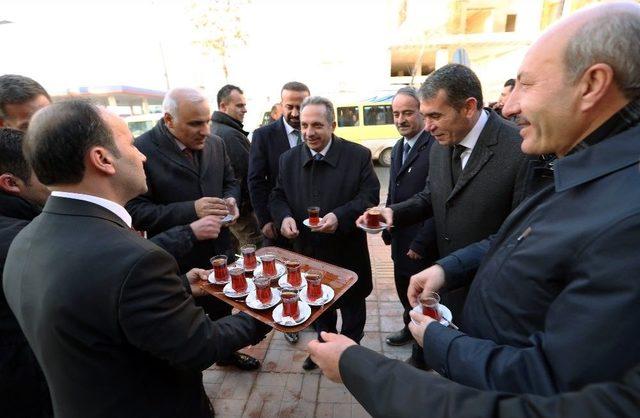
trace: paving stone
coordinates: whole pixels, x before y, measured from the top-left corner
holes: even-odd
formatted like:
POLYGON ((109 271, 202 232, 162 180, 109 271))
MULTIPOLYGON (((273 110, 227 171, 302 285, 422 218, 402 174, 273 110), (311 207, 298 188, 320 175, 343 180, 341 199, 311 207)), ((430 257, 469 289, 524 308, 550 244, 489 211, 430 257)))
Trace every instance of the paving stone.
POLYGON ((351 413, 351 417, 354 418, 370 418, 371 416, 365 409, 363 406, 358 403, 355 403, 351 405, 352 408, 351 413))
POLYGON ((345 387, 341 386, 342 387, 320 387, 318 394, 318 402, 344 403, 351 404, 351 395, 345 387))
POLYGON ((222 383, 223 380, 226 374, 226 370, 220 370, 208 369, 203 372, 203 383, 211 383, 209 384, 218 383, 222 383))
POLYGON ((301 400, 296 402, 282 402, 280 408, 278 416, 280 418, 310 418, 314 417, 315 407, 316 407, 315 402, 310 402, 301 400))
POLYGON ((263 386, 277 386, 284 387, 287 381, 287 374, 281 373, 258 372, 255 382, 256 385, 263 386))
POLYGON ((380 316, 380 328, 382 332, 386 332, 391 333, 395 332, 403 328, 404 324, 401 316, 380 316))
POLYGON ((379 332, 366 332, 364 339, 359 343, 363 346, 372 350, 380 352, 382 348, 381 335, 379 332))
POLYGON ((241 417, 244 408, 245 402, 244 400, 224 399, 215 399, 212 403, 215 411, 216 417, 241 417))
MULTIPOLYGON (((319 403, 316 405, 315 416, 317 418, 333 418, 334 416, 333 410, 334 404, 332 403, 319 403)), ((347 417, 343 417, 341 418, 345 418, 347 417)))
POLYGON ((257 398, 263 401, 274 401, 281 402, 283 398, 284 390, 284 386, 269 386, 257 385, 252 388, 250 398, 257 398))
POLYGON ((352 413, 352 407, 350 403, 348 404, 335 404, 334 407, 334 412, 333 410, 334 417, 351 417, 352 413))
POLYGON ((302 388, 300 395, 302 400, 315 402, 317 399, 320 379, 321 375, 319 374, 305 374, 303 378, 302 388))
POLYGON ((226 375, 217 394, 216 398, 221 399, 246 400, 248 399, 256 377, 257 372, 231 372, 226 374, 226 375))

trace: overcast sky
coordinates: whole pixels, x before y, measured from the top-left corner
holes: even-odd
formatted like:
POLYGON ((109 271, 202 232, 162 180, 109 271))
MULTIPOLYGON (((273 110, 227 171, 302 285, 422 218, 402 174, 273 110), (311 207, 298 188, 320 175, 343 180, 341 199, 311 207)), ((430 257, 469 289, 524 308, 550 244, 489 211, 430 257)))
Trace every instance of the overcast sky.
MULTIPOLYGON (((52 92, 61 92, 81 86, 127 85, 162 90, 166 89, 161 51, 162 47, 171 86, 202 86, 213 96, 223 82, 218 61, 212 57, 205 57, 192 42, 193 30, 187 11, 188 0, 3 0, 0 9, 0 20, 11 20, 12 24, 0 25, 0 74, 15 73, 31 76, 52 92)), ((368 95, 386 84, 388 72, 385 54, 388 44, 389 5, 395 0, 253 0, 242 12, 243 26, 247 34, 247 45, 235 51, 230 67, 229 82, 241 86, 258 114, 269 103, 278 101, 280 85, 294 79, 309 83, 313 93, 331 95, 338 91, 353 90, 355 95, 368 95)))

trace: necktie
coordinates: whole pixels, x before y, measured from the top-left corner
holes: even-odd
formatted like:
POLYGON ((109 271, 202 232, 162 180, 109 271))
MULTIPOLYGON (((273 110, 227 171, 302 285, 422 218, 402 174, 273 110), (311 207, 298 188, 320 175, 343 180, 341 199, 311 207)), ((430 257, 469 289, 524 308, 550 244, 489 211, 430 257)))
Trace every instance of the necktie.
POLYGON ((452 152, 451 158, 452 184, 455 186, 462 172, 462 166, 461 155, 467 148, 461 145, 454 145, 452 152))
POLYGON ((405 141, 403 151, 402 163, 404 164, 410 152, 411 148, 411 146, 407 143, 405 141))
POLYGON ((198 164, 196 156, 192 150, 188 148, 185 148, 182 152, 186 157, 193 165, 196 169, 198 168, 198 164))
POLYGON ((302 143, 301 136, 301 134, 299 130, 295 129, 292 132, 296 137, 297 138, 296 143, 296 145, 298 145, 302 143))
POLYGON ((318 153, 314 155, 313 159, 316 161, 321 161, 323 159, 323 155, 319 153, 318 153))

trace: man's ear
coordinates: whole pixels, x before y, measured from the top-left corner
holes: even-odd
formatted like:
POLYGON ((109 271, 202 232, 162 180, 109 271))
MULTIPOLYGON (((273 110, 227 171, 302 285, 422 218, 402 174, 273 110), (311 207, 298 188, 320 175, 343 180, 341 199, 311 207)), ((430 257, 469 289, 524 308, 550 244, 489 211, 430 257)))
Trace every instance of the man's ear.
POLYGON ((4 173, 0 175, 0 190, 6 193, 13 195, 20 195, 21 188, 24 184, 24 182, 16 177, 12 174, 8 173, 4 173))
POLYGON ((588 68, 579 80, 582 102, 580 107, 583 111, 592 109, 599 105, 602 99, 605 95, 609 94, 614 83, 614 70, 607 64, 601 63, 597 63, 588 68))
POLYGON ((115 158, 111 152, 107 149, 100 146, 96 146, 91 148, 88 152, 86 157, 85 162, 86 167, 92 167, 96 171, 111 176, 115 174, 116 170, 114 164, 115 158))
POLYGON ((472 97, 471 97, 467 99, 466 100, 464 104, 464 112, 467 117, 471 117, 475 112, 477 108, 477 103, 478 103, 476 99, 472 97))
POLYGON ((174 127, 174 119, 172 115, 168 113, 164 113, 163 119, 165 123, 166 126, 173 129, 174 127))

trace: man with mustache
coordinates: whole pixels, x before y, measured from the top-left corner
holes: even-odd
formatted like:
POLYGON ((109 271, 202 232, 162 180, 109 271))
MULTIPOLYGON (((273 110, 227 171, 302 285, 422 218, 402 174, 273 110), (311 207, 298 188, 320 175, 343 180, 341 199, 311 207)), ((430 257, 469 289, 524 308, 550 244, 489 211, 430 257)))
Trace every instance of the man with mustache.
MULTIPOLYGON (((250 151, 248 174, 248 185, 251 202, 260 227, 265 239, 263 243, 266 246, 274 245, 279 247, 290 248, 291 244, 287 238, 281 236, 273 221, 269 206, 269 197, 276 184, 279 172, 279 159, 283 153, 296 146, 302 144, 302 138, 300 128, 300 110, 303 100, 310 95, 309 89, 305 84, 293 81, 285 84, 281 90, 282 117, 270 124, 256 129, 253 133, 250 151)), ((285 338, 292 344, 297 343, 299 338, 297 333, 285 333, 285 338)))
MULTIPOLYGON (((168 229, 200 220, 205 220, 211 224, 211 228, 219 227, 221 218, 231 213, 237 220, 240 197, 240 186, 235 176, 222 139, 210 136, 210 121, 211 113, 208 101, 198 90, 190 88, 176 88, 167 93, 163 101, 164 117, 158 121, 156 126, 136 139, 135 145, 146 157, 145 169, 148 191, 132 200, 126 206, 133 219, 135 229, 144 230, 152 237, 168 229)), ((221 228, 216 239, 205 239, 194 243, 189 252, 177 259, 181 271, 185 272, 193 268, 211 268, 210 258, 217 254, 225 254, 230 258, 234 257, 228 228, 221 228)), ((231 306, 210 296, 197 298, 198 304, 202 306, 212 319, 218 319, 231 314, 231 306)), ((228 358, 218 360, 218 365, 234 365, 243 370, 252 370, 260 367, 260 362, 251 356, 235 352, 228 358)))
POLYGON ((279 169, 278 164, 280 155, 303 142, 300 131, 300 107, 303 100, 311 94, 308 87, 301 82, 287 82, 281 90, 282 117, 268 125, 257 129, 253 132, 249 163, 248 184, 251 200, 263 234, 266 239, 264 245, 290 246, 286 240, 281 238, 273 222, 269 209, 269 195, 275 186, 279 169))
MULTIPOLYGON (((431 135, 424 130, 424 123, 420 110, 420 102, 416 91, 411 87, 404 87, 398 90, 392 101, 392 109, 395 125, 402 137, 396 143, 393 148, 388 192, 386 206, 404 201, 424 189, 428 177, 430 149, 435 141, 431 135)), ((386 337, 386 343, 390 345, 404 345, 414 340, 407 326, 410 320, 409 315, 411 307, 407 298, 407 292, 410 276, 430 266, 437 258, 433 218, 418 223, 383 231, 383 238, 386 244, 391 244, 391 256, 394 262, 394 277, 397 294, 404 309, 403 316, 404 328, 386 337)), ((423 367, 424 363, 421 356, 415 355, 407 361, 418 367, 423 367)))
MULTIPOLYGON (((438 142, 432 146, 430 154, 429 175, 426 187, 410 199, 386 207, 382 211, 388 225, 400 227, 434 217, 439 256, 443 257, 456 250, 483 239, 496 232, 503 221, 523 197, 522 182, 516 179, 526 171, 527 160, 520 149, 520 138, 516 126, 502 118, 490 109, 484 109, 481 85, 475 73, 468 67, 458 64, 449 64, 437 70, 429 76, 419 90, 420 110, 425 122, 425 128, 438 142)), ((454 318, 460 316, 469 285, 441 289, 442 303, 451 309, 454 318)))
MULTIPOLYGON (((424 346, 426 360, 435 370, 454 381, 477 389, 546 396, 587 389, 594 383, 625 380, 628 385, 638 387, 638 365, 640 361, 640 289, 638 248, 640 244, 640 56, 636 53, 640 40, 640 5, 633 3, 609 3, 581 10, 551 27, 529 48, 518 71, 515 89, 504 107, 505 116, 516 116, 523 139, 522 150, 531 155, 554 154, 557 158, 552 165, 531 173, 531 180, 550 175, 553 181, 542 186, 509 215, 496 235, 489 240, 488 252, 476 244, 451 254, 426 271, 412 277, 408 297, 415 305, 418 294, 468 280, 468 272, 478 266, 477 254, 484 255, 472 285, 461 322, 464 333, 448 328, 421 314, 412 312, 411 334, 424 346)), ((382 394, 380 381, 426 380, 420 375, 409 376, 403 363, 379 362, 360 348, 339 336, 328 336, 336 345, 310 344, 312 355, 329 373, 335 372, 339 357, 340 376, 359 400, 384 408, 383 416, 399 416, 408 403, 421 403, 427 390, 412 392, 418 395, 399 396, 398 385, 387 385, 382 394), (370 370, 385 370, 376 377, 370 370), (393 399, 385 404, 374 399, 393 399)), ((615 403, 612 392, 593 392, 593 398, 610 411, 609 416, 624 416, 614 406, 622 400, 633 401, 628 416, 637 416, 638 394, 628 389, 615 403)), ((558 396, 544 400, 532 415, 543 416, 586 416, 561 404, 547 410, 558 396)), ((439 391, 442 398, 457 398, 457 405, 468 405, 467 414, 478 416, 478 404, 456 390, 439 391)), ((417 410, 431 410, 426 402, 417 410)), ((587 412, 598 411, 594 405, 587 412)))
MULTIPOLYGON (((280 169, 276 187, 271 195, 270 206, 272 215, 283 236, 293 240, 294 250, 298 253, 354 271, 358 276, 357 282, 329 309, 324 311, 314 324, 315 330, 337 332, 337 309, 340 310, 342 321, 341 333, 358 342, 362 339, 366 318, 366 307, 365 298, 371 293, 372 287, 371 267, 365 232, 354 224, 355 218, 366 209, 379 203, 380 184, 373 169, 370 150, 360 145, 333 135, 336 125, 333 104, 326 98, 316 96, 305 99, 301 107, 301 128, 305 143, 284 153, 280 159, 280 169), (319 206, 321 220, 316 227, 303 226, 303 222, 308 216, 308 206, 319 206)), ((308 356, 302 367, 306 370, 316 369, 317 365, 308 356)))

